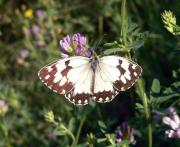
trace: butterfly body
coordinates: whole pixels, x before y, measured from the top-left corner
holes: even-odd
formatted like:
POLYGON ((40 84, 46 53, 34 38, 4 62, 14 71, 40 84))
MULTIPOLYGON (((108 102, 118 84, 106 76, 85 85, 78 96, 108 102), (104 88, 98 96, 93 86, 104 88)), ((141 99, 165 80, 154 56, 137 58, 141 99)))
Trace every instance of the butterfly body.
POLYGON ((122 57, 116 56, 107 56, 101 57, 97 56, 93 56, 90 58, 79 56, 72 57, 58 60, 42 68, 38 73, 39 77, 45 85, 55 92, 60 94, 64 94, 67 99, 71 102, 77 105, 83 105, 88 104, 89 100, 94 100, 101 103, 108 102, 112 100, 120 91, 124 91, 130 88, 136 81, 139 77, 142 71, 141 67, 136 63, 132 61, 122 57))
POLYGON ((98 60, 99 57, 94 57, 96 56, 92 57, 90 61, 91 63, 91 67, 93 71, 94 73, 99 62, 99 58, 98 60))

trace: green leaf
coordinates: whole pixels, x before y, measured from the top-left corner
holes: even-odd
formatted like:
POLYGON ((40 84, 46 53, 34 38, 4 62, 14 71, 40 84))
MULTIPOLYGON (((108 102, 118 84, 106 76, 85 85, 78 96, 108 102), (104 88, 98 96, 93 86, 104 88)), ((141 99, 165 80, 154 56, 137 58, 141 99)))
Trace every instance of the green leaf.
POLYGON ((100 121, 98 121, 98 126, 99 124, 100 128, 105 129, 107 128, 104 122, 100 121))
POLYGON ((87 143, 81 143, 83 144, 78 144, 77 147, 87 147, 87 143))
POLYGON ((118 52, 127 53, 128 52, 127 49, 123 48, 125 49, 121 48, 110 48, 112 49, 108 49, 104 51, 105 56, 106 55, 108 55, 118 52))
POLYGON ((160 83, 158 79, 154 79, 151 87, 151 91, 154 93, 158 93, 156 94, 160 93, 160 83))
POLYGON ((117 45, 118 45, 117 41, 115 41, 111 43, 105 43, 104 46, 107 47, 112 46, 110 47, 117 45))
POLYGON ((139 103, 134 104, 136 105, 136 108, 140 109, 144 109, 143 105, 139 103))
POLYGON ((137 49, 144 45, 144 41, 142 40, 138 40, 136 41, 131 44, 126 47, 129 48, 137 49))
POLYGON ((134 31, 136 28, 137 30, 138 25, 136 23, 132 22, 130 18, 127 18, 127 22, 126 25, 127 23, 126 29, 127 35, 128 35, 134 31))
POLYGON ((180 97, 180 82, 176 82, 174 83, 169 87, 164 90, 161 96, 159 96, 158 100, 157 98, 157 103, 163 103, 174 97, 180 97))
POLYGON ((97 140, 98 144, 99 143, 103 142, 107 140, 106 138, 100 138, 98 139, 97 140))
MULTIPOLYGON (((171 86, 165 89, 162 93, 163 94, 159 94, 151 92, 150 98, 151 100, 152 106, 154 106, 156 108, 161 104, 166 102, 173 98, 180 97, 180 89, 179 91, 180 87, 180 83, 179 81, 177 82, 173 82, 175 83, 171 84, 171 86)), ((175 101, 179 101, 177 100, 179 99, 175 100, 175 101)))
POLYGON ((54 132, 55 135, 59 136, 63 136, 67 133, 66 132, 58 130, 59 129, 55 129, 54 132))
POLYGON ((128 140, 124 140, 119 143, 118 144, 119 146, 123 146, 123 145, 127 147, 129 147, 130 144, 133 144, 128 140))
POLYGON ((0 0, 0 6, 3 5, 4 1, 5 0, 0 0))
POLYGON ((71 131, 73 131, 75 128, 75 118, 73 118, 75 117, 71 118, 68 125, 68 129, 71 131))

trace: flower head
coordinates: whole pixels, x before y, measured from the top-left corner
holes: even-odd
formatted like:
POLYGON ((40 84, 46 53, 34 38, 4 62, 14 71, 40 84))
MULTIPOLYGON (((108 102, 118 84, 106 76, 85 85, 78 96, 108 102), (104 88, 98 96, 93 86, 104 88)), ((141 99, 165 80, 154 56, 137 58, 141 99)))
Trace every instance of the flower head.
POLYGON ((128 140, 133 143, 135 140, 134 135, 135 131, 133 127, 132 129, 125 121, 123 124, 118 127, 118 131, 116 133, 116 141, 119 142, 123 141, 124 140, 128 140))
POLYGON ((49 133, 48 136, 49 139, 53 141, 56 141, 57 140, 57 136, 53 133, 49 133))
POLYGON ((25 48, 22 48, 19 53, 17 57, 17 63, 21 65, 25 65, 25 66, 29 64, 25 61, 29 55, 29 50, 25 48))
POLYGON ((174 35, 180 35, 180 28, 176 23, 176 18, 174 14, 170 11, 165 11, 160 15, 162 16, 162 20, 164 24, 166 29, 174 35))
POLYGON ((23 60, 27 58, 29 54, 29 50, 25 48, 24 48, 20 50, 19 54, 19 58, 23 59, 23 60))
POLYGON ((38 36, 41 32, 41 28, 37 25, 34 24, 32 27, 32 33, 36 36, 38 36))
POLYGON ((44 11, 40 9, 37 9, 35 13, 35 14, 38 19, 42 19, 44 16, 44 11))
POLYGON ((87 39, 84 35, 83 37, 80 33, 76 33, 78 34, 75 34, 71 37, 68 35, 61 40, 60 41, 59 43, 62 50, 61 51, 61 57, 63 58, 73 55, 80 56, 91 57, 93 52, 93 50, 92 49, 88 47, 87 40, 87 39))
POLYGON ((72 50, 71 43, 71 39, 69 35, 68 35, 61 40, 60 41, 59 43, 61 48, 62 48, 62 51, 68 53, 68 52, 72 52, 73 48, 72 50))
POLYGON ((72 38, 73 44, 77 46, 80 45, 81 46, 85 46, 87 44, 87 40, 85 36, 83 36, 79 33, 75 34, 72 36, 72 38))
POLYGON ((44 47, 45 45, 45 44, 44 40, 39 40, 38 39, 37 44, 39 47, 44 47))
POLYGON ((33 14, 33 10, 32 9, 28 9, 24 12, 24 16, 27 18, 32 18, 33 14))
POLYGON ((5 114, 8 110, 8 106, 6 102, 4 100, 0 99, 0 115, 5 114))
POLYGON ((170 127, 170 129, 165 131, 165 134, 168 135, 166 136, 170 138, 177 137, 175 138, 180 138, 180 119, 175 110, 173 107, 169 107, 166 111, 166 115, 167 116, 163 117, 162 122, 170 127))
POLYGON ((45 116, 46 121, 49 122, 54 122, 54 115, 53 111, 49 110, 51 111, 47 111, 44 116, 45 116))

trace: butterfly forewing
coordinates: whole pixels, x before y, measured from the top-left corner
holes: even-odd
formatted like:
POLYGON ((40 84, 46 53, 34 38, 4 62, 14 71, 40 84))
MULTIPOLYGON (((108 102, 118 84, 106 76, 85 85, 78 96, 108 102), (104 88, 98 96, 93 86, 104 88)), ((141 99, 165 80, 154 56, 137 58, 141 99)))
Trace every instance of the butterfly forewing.
POLYGON ((74 88, 75 84, 79 79, 80 78, 79 76, 83 71, 81 70, 84 65, 85 67, 89 63, 89 59, 84 57, 77 56, 77 57, 66 58, 62 60, 55 61, 52 63, 44 67, 39 71, 38 75, 41 80, 44 84, 55 92, 62 94, 65 94, 72 90, 74 88))
POLYGON ((109 76, 107 76, 112 83, 114 88, 115 88, 120 91, 124 91, 128 89, 134 84, 141 74, 142 72, 142 68, 136 63, 135 63, 132 61, 122 57, 114 56, 105 56, 100 59, 100 66, 104 67, 104 70, 102 70, 107 72, 103 73, 109 76))

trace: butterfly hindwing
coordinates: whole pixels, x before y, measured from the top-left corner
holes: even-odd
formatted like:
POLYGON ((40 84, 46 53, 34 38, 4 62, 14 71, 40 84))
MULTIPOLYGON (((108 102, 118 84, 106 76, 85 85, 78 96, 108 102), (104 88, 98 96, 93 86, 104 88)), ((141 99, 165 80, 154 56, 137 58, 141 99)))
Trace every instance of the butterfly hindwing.
POLYGON ((70 92, 65 95, 66 97, 67 98, 75 104, 79 105, 83 105, 88 104, 88 103, 92 96, 92 90, 93 72, 91 68, 91 64, 89 61, 89 63, 83 66, 80 67, 82 68, 76 68, 76 70, 74 70, 74 74, 72 76, 76 73, 79 78, 78 80, 75 84, 74 87, 70 92))
POLYGON ((118 93, 116 89, 113 86, 112 82, 109 78, 110 74, 109 76, 110 73, 105 69, 103 64, 99 63, 96 68, 94 78, 95 82, 94 80, 93 96, 92 98, 96 101, 102 103, 108 102, 112 100, 118 93))

